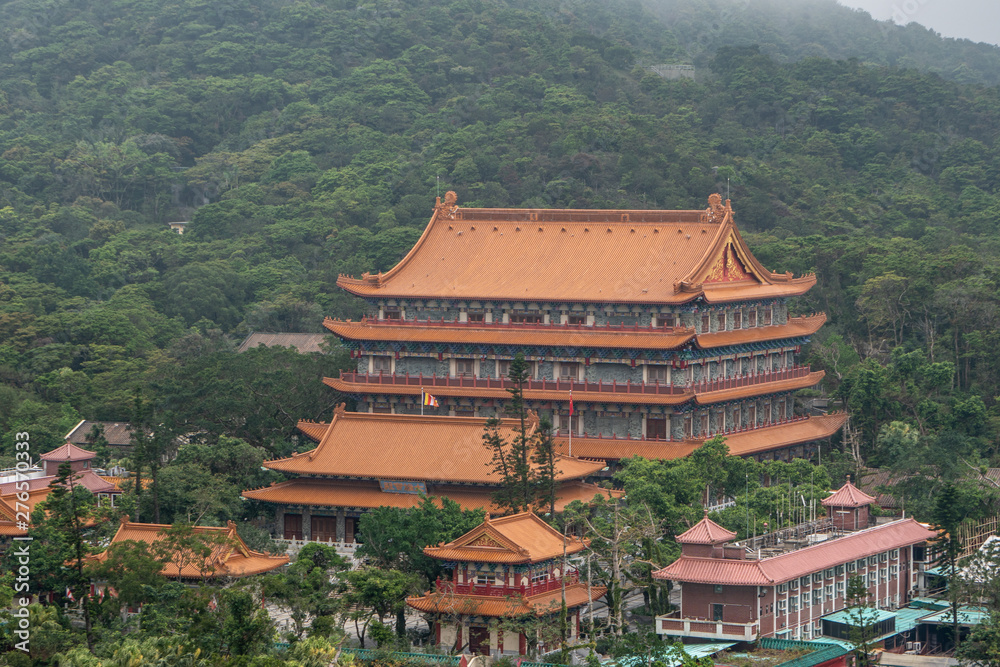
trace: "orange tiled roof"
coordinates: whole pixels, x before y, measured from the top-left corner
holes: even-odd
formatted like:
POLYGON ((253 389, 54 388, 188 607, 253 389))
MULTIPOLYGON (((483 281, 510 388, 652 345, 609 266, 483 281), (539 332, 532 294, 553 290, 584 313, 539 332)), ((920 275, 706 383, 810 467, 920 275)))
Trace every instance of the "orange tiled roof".
POLYGON ((705 516, 697 523, 689 529, 676 537, 676 541, 681 544, 714 545, 729 541, 736 537, 737 534, 726 529, 708 518, 706 509, 705 516))
MULTIPOLYGON (((338 408, 326 432, 315 449, 288 458, 264 462, 265 467, 285 472, 312 475, 398 480, 439 481, 462 483, 498 483, 500 478, 490 465, 492 454, 483 444, 485 418, 394 414, 352 413, 338 408)), ((562 480, 583 478, 601 469, 601 464, 561 456, 556 463, 557 478, 562 480)), ((513 440, 519 428, 517 421, 504 419, 498 432, 509 442, 513 440)), ((537 417, 531 421, 530 434, 537 428, 537 417)))
MULTIPOLYGON (((491 596, 462 595, 442 592, 428 592, 424 596, 408 598, 406 602, 410 606, 423 612, 462 615, 471 615, 495 617, 522 616, 531 612, 540 616, 559 612, 562 601, 562 589, 556 590, 528 597, 517 596, 508 598, 491 596)), ((588 599, 586 583, 577 582, 566 586, 566 604, 569 609, 581 606, 604 595, 607 587, 593 585, 588 599)))
MULTIPOLYGON (((846 413, 832 413, 827 415, 811 416, 796 421, 724 435, 731 454, 743 456, 786 447, 829 437, 842 427, 847 418, 846 413)), ((645 458, 670 460, 686 456, 705 443, 705 438, 693 438, 680 441, 660 441, 594 438, 573 438, 573 454, 583 459, 617 460, 638 456, 645 458)), ((556 440, 558 451, 568 452, 568 439, 560 436, 556 440)))
POLYGON ((860 507, 869 505, 875 502, 875 498, 859 489, 848 479, 843 486, 830 496, 821 501, 822 505, 828 507, 860 507))
POLYGON ((772 585, 794 579, 844 563, 892 549, 920 543, 935 538, 937 533, 909 518, 882 525, 761 560, 744 560, 687 556, 683 555, 673 563, 651 574, 655 578, 684 582, 741 585, 772 585))
POLYGON ((584 326, 554 325, 542 326, 494 325, 474 326, 454 325, 389 324, 363 320, 359 322, 334 320, 328 317, 323 325, 342 339, 368 341, 390 341, 491 344, 496 345, 522 345, 644 349, 665 350, 677 348, 696 337, 692 328, 657 329, 652 327, 611 329, 584 326))
MULTIPOLYGON (((250 550, 237 533, 235 525, 231 520, 226 527, 214 527, 194 526, 194 533, 213 540, 211 554, 205 559, 191 559, 192 562, 168 562, 161 571, 164 576, 177 578, 178 572, 182 578, 199 579, 248 576, 267 572, 288 563, 290 558, 286 555, 271 555, 250 550)), ((123 516, 123 520, 111 543, 134 541, 152 545, 164 539, 164 531, 172 526, 165 524, 133 523, 123 516)), ((89 558, 93 561, 101 562, 107 558, 107 551, 89 558)))
POLYGON ((574 554, 586 548, 588 543, 576 537, 566 537, 529 511, 494 519, 487 514, 485 521, 470 531, 449 543, 426 547, 422 550, 426 555, 439 560, 520 564, 530 564, 550 560, 564 554, 574 554))
MULTIPOLYGON (((666 405, 678 405, 689 401, 694 395, 694 391, 690 390, 680 393, 662 393, 652 394, 581 391, 574 390, 574 402, 579 403, 585 402, 666 405)), ((340 378, 323 378, 324 384, 344 393, 359 394, 419 395, 422 390, 419 385, 385 384, 354 382, 340 378)), ((448 386, 434 386, 427 389, 435 396, 488 398, 497 399, 509 399, 510 395, 504 388, 491 388, 448 386)), ((568 401, 568 392, 554 389, 525 389, 523 393, 528 400, 549 401, 568 401)), ((761 384, 757 387, 768 387, 773 385, 761 384)))
POLYGON ((459 208, 450 192, 445 203, 437 205, 423 235, 400 263, 386 274, 365 275, 359 280, 341 276, 336 283, 353 294, 366 297, 384 297, 524 301, 647 303, 684 303, 700 296, 711 302, 802 295, 816 283, 814 275, 793 279, 790 274, 775 274, 763 268, 752 255, 735 226, 731 208, 714 194, 707 210, 676 211, 493 209, 459 208))
POLYGON ((57 462, 69 461, 72 462, 91 459, 95 457, 96 453, 91 451, 85 450, 68 441, 67 443, 49 452, 41 454, 39 458, 43 460, 57 462))
POLYGON ((814 386, 820 382, 825 375, 825 371, 815 371, 801 377, 743 386, 735 388, 695 393, 695 401, 701 405, 709 405, 717 403, 773 393, 796 390, 814 386))
POLYGON ((455 343, 491 345, 558 346, 571 347, 658 350, 672 350, 694 340, 699 348, 708 349, 725 346, 809 336, 818 331, 827 318, 823 313, 806 317, 792 317, 786 324, 742 329, 705 334, 695 334, 693 328, 624 327, 620 329, 575 325, 479 325, 399 323, 391 321, 363 320, 359 322, 325 319, 324 326, 341 338, 359 341, 399 341, 419 343, 455 343))
MULTIPOLYGON (((287 505, 304 505, 316 507, 342 507, 368 509, 384 506, 402 508, 416 507, 422 502, 423 496, 414 494, 382 492, 377 482, 354 480, 330 480, 298 478, 262 488, 243 491, 244 497, 265 502, 287 505)), ((496 487, 433 485, 428 484, 427 495, 435 498, 446 497, 457 503, 464 509, 483 509, 493 512, 500 511, 492 502, 492 494, 496 487)), ((618 497, 622 493, 583 482, 565 482, 560 486, 556 503, 556 510, 561 511, 571 502, 578 500, 585 502, 592 500, 595 496, 618 497)))
POLYGON ((820 313, 804 317, 791 317, 786 324, 733 330, 704 334, 699 334, 695 337, 696 343, 699 348, 705 349, 742 344, 808 336, 815 334, 826 321, 826 313, 820 313))
POLYGON ((317 422, 306 420, 300 420, 297 424, 297 428, 305 435, 312 440, 316 442, 320 441, 326 433, 330 424, 329 422, 317 422))

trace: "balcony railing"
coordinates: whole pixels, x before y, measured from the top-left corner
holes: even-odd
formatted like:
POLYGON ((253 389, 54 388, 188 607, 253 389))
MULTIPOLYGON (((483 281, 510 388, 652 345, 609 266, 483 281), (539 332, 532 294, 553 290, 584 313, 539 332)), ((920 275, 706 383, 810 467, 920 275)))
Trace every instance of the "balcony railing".
MULTIPOLYGON (((457 377, 419 374, 415 375, 369 374, 341 371, 341 380, 354 383, 380 385, 408 386, 428 388, 443 387, 504 390, 513 388, 514 384, 508 378, 482 378, 470 376, 461 376, 457 377)), ((690 388, 654 383, 573 381, 569 380, 529 380, 524 383, 524 389, 537 391, 594 392, 622 394, 670 395, 680 395, 693 393, 690 388)))
MULTIPOLYGON (((589 381, 533 379, 524 382, 524 389, 531 391, 564 391, 606 393, 632 395, 681 395, 726 390, 805 377, 811 372, 809 366, 797 366, 792 368, 711 380, 701 380, 689 386, 647 382, 589 381)), ((416 374, 364 373, 342 370, 340 379, 346 382, 365 384, 421 387, 426 388, 438 387, 505 390, 513 388, 513 383, 508 378, 485 378, 469 375, 449 376, 416 374)))
MULTIPOLYGON (((562 589, 563 580, 556 577, 543 581, 525 586, 509 586, 501 584, 495 585, 479 585, 472 583, 459 583, 438 579, 435 583, 436 591, 440 593, 464 595, 470 595, 500 597, 530 596, 562 589)), ((579 582, 579 573, 574 571, 568 573, 565 578, 565 584, 568 586, 579 582)))
POLYGON ((754 621, 742 623, 734 622, 682 617, 677 612, 668 615, 656 617, 655 628, 657 634, 707 639, 735 641, 755 641, 759 634, 759 621, 754 621))
POLYGON ((694 334, 696 330, 692 327, 674 326, 653 326, 649 324, 606 324, 600 325, 548 323, 540 322, 511 322, 507 323, 499 322, 471 321, 463 322, 441 319, 410 320, 396 319, 379 319, 363 317, 360 323, 368 325, 453 327, 466 328, 528 329, 550 331, 568 331, 633 332, 673 334, 694 334))

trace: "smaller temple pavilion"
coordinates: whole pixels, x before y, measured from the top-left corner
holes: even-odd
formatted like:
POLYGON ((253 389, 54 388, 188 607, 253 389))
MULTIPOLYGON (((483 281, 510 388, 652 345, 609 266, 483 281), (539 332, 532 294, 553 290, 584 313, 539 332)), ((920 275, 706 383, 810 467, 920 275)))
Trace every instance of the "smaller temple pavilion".
POLYGON ((860 530, 869 526, 869 506, 877 501, 874 497, 862 491, 855 486, 848 477, 845 485, 820 502, 826 509, 831 519, 836 530, 850 531, 860 530))
MULTIPOLYGON (((211 553, 205 558, 188 553, 175 553, 163 567, 162 574, 167 577, 191 581, 242 577, 265 573, 287 564, 289 560, 288 555, 273 555, 251 550, 238 534, 234 522, 229 521, 226 527, 194 526, 193 535, 203 537, 207 545, 211 547, 211 553)), ((132 522, 124 515, 118 530, 108 546, 127 541, 139 542, 152 547, 167 538, 166 531, 172 527, 168 524, 153 524, 132 522)), ((107 557, 107 550, 88 559, 92 562, 103 562, 107 557)))
MULTIPOLYGON (((265 467, 297 476, 293 479, 243 493, 244 497, 277 505, 276 536, 291 541, 314 541, 353 544, 357 522, 362 513, 379 506, 407 508, 419 505, 425 496, 447 497, 466 509, 493 509, 492 496, 501 481, 490 465, 491 453, 482 443, 486 418, 358 413, 347 412, 341 404, 330 423, 301 422, 298 428, 319 443, 314 450, 263 463, 265 467)), ((573 500, 590 501, 597 495, 615 493, 581 480, 604 469, 606 464, 558 455, 556 464, 557 512, 573 500)), ((499 432, 509 443, 521 426, 517 420, 502 420, 499 432)), ((538 417, 530 413, 529 436, 538 428, 538 417)))
POLYGON ((443 562, 453 572, 451 581, 437 581, 434 590, 407 600, 408 605, 430 616, 433 622, 436 643, 445 648, 463 652, 494 655, 525 655, 535 646, 539 651, 550 650, 559 643, 559 617, 564 595, 569 617, 569 639, 575 639, 579 632, 580 608, 606 593, 605 587, 590 587, 580 580, 579 572, 563 559, 585 549, 588 541, 563 535, 529 511, 500 518, 486 517, 484 523, 450 543, 425 548, 424 553, 443 562), (550 618, 552 623, 524 623, 524 631, 518 631, 518 618, 550 618))

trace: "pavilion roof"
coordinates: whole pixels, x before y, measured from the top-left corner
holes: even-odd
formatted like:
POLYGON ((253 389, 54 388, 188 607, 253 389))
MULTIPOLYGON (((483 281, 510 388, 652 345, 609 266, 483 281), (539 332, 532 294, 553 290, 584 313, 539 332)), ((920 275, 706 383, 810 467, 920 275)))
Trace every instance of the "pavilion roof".
POLYGON ((681 544, 711 545, 715 545, 730 541, 736 537, 736 533, 728 530, 708 518, 706 510, 705 516, 697 523, 689 529, 676 537, 676 541, 681 544))
MULTIPOLYGON (((231 521, 224 527, 193 526, 193 534, 205 537, 212 552, 205 558, 186 557, 166 563, 162 572, 164 576, 194 579, 247 576, 270 571, 289 562, 288 555, 271 555, 249 549, 237 532, 235 523, 231 521)), ((110 545, 126 541, 140 542, 151 546, 166 539, 166 530, 172 527, 168 524, 134 523, 124 518, 110 545)), ((91 557, 93 561, 101 562, 107 559, 107 551, 91 557)))
MULTIPOLYGON (((494 617, 517 617, 532 613, 540 616, 559 612, 562 601, 562 589, 556 590, 525 597, 520 596, 506 597, 455 594, 448 592, 428 592, 424 596, 407 598, 406 602, 409 606, 427 613, 440 613, 452 615, 468 615, 494 617)), ((604 595, 607 587, 599 586, 592 586, 589 598, 586 583, 578 582, 571 584, 567 584, 565 592, 567 609, 572 609, 583 605, 604 595)))
MULTIPOLYGON (((419 494, 384 492, 378 482, 359 480, 338 480, 307 478, 297 478, 262 488, 243 491, 243 497, 276 504, 321 507, 337 507, 367 509, 384 506, 402 508, 417 507, 425 496, 419 494)), ((447 497, 464 509, 483 509, 493 512, 501 511, 493 502, 492 495, 496 487, 482 486, 431 485, 427 484, 427 496, 437 499, 447 497)), ((562 483, 559 487, 555 506, 557 513, 574 501, 590 502, 597 494, 608 498, 620 496, 622 492, 603 488, 594 484, 575 480, 562 483)))
POLYGON ((734 224, 733 210, 716 195, 711 196, 707 210, 652 211, 648 210, 574 210, 461 208, 455 205, 455 194, 449 191, 444 203, 439 202, 420 240, 390 272, 354 279, 342 275, 336 283, 351 293, 367 298, 411 298, 516 301, 677 304, 703 297, 709 303, 802 295, 815 284, 815 276, 796 277, 769 272, 753 257, 734 224))
POLYGON ((668 350, 678 349, 693 341, 703 349, 808 336, 817 332, 826 320, 825 313, 806 317, 790 318, 786 324, 747 328, 715 333, 696 334, 692 328, 682 327, 620 326, 600 327, 584 325, 476 323, 472 324, 412 322, 378 320, 344 321, 327 318, 324 322, 325 327, 343 339, 358 341, 398 341, 414 343, 440 343, 496 345, 547 346, 619 349, 668 350))
POLYGON ((92 459, 96 456, 95 452, 86 450, 79 447, 71 442, 66 443, 55 449, 40 455, 41 460, 57 462, 69 461, 72 462, 92 459))
MULTIPOLYGON (((308 452, 264 463, 265 467, 285 472, 301 474, 374 479, 436 481, 489 484, 499 483, 500 477, 491 467, 492 453, 483 444, 484 427, 487 419, 480 417, 429 416, 396 414, 348 413, 340 407, 336 410, 333 419, 316 448, 308 452)), ((579 479, 600 470, 604 465, 560 455, 556 462, 557 480, 579 479)), ((503 419, 498 430, 501 437, 511 443, 519 431, 520 421, 503 419)), ((538 425, 537 416, 531 415, 527 435, 532 435, 538 425)))
MULTIPOLYGON (((726 442, 732 455, 746 455, 783 448, 832 436, 841 427, 848 417, 845 413, 831 413, 826 415, 810 416, 791 422, 744 431, 725 434, 726 442)), ((586 459, 617 460, 638 456, 650 459, 670 460, 687 456, 705 442, 706 438, 692 438, 676 441, 661 441, 573 437, 573 455, 586 459)), ((557 448, 563 452, 569 451, 566 437, 557 437, 557 448)))
POLYGON ((869 505, 875 502, 876 498, 858 489, 849 478, 844 485, 831 495, 821 501, 822 505, 828 507, 850 507, 855 508, 869 505))
POLYGON ((574 536, 566 537, 530 511, 492 519, 488 513, 483 523, 451 542, 423 548, 424 553, 433 558, 450 561, 522 564, 538 563, 581 551, 586 548, 588 542, 574 536))
POLYGON ((937 534, 911 518, 907 518, 878 526, 775 556, 758 560, 747 560, 701 557, 682 555, 673 563, 653 573, 653 578, 692 583, 743 585, 772 585, 787 581, 857 559, 864 558, 881 552, 922 542, 934 538, 937 534))

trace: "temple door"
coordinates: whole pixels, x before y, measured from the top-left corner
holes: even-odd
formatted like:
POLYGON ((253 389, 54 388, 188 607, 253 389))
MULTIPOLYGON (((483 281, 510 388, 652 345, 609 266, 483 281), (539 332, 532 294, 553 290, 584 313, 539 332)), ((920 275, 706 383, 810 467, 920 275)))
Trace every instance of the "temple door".
POLYGON ((337 540, 336 527, 336 517, 314 516, 311 519, 311 538, 313 541, 326 542, 333 542, 337 540))
POLYGON ((283 536, 285 540, 303 540, 302 525, 302 514, 284 514, 283 536))
POLYGON ((355 540, 355 523, 356 519, 352 517, 345 517, 345 543, 353 543, 355 540))
POLYGON ((658 440, 667 440, 667 420, 663 419, 647 418, 647 426, 646 435, 647 439, 658 440))
POLYGON ((486 655, 490 654, 490 633, 488 627, 478 626, 470 626, 469 645, 469 652, 473 654, 486 655))

